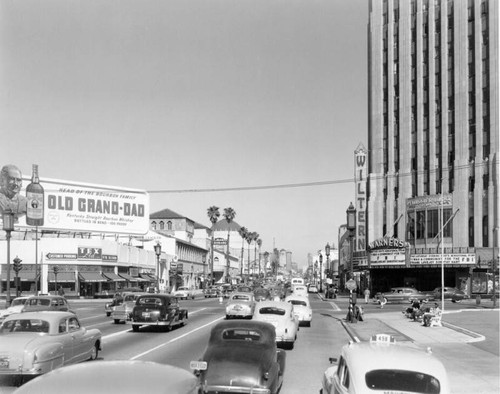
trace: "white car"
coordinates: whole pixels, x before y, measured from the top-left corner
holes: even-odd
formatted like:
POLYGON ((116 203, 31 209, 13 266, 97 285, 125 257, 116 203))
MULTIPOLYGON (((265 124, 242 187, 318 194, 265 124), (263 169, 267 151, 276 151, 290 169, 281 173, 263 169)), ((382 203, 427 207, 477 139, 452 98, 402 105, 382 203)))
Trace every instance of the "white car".
POLYGON ((21 312, 26 301, 29 297, 27 296, 21 296, 23 297, 18 297, 12 300, 11 305, 7 309, 1 310, 0 311, 0 323, 8 316, 9 316, 16 313, 21 313, 21 312))
POLYGON ((232 294, 229 300, 226 305, 226 319, 235 318, 252 318, 254 312, 255 306, 255 301, 254 297, 252 293, 244 292, 238 292, 232 294))
POLYGON ((292 286, 292 293, 295 295, 308 297, 308 291, 306 286, 304 285, 296 285, 292 286))
POLYGON ((130 321, 133 309, 136 303, 137 298, 141 295, 150 293, 130 292, 132 293, 124 293, 123 297, 123 301, 121 304, 114 307, 111 313, 111 317, 114 321, 115 324, 119 324, 121 322, 125 322, 130 321))
POLYGON ((180 299, 185 299, 186 301, 189 297, 190 298, 194 299, 193 292, 193 291, 186 286, 179 286, 176 291, 172 292, 172 295, 180 299))
POLYGON ((307 297, 294 295, 292 294, 285 298, 285 302, 289 302, 293 305, 294 313, 298 320, 300 325, 305 325, 309 327, 311 326, 312 316, 312 309, 310 305, 309 298, 307 297))
POLYGON ((293 349, 299 328, 298 321, 294 313, 293 305, 291 303, 280 301, 262 301, 258 303, 257 302, 252 320, 268 322, 274 325, 276 332, 276 342, 281 345, 293 349))
POLYGON ((310 285, 308 289, 308 292, 311 293, 318 293, 318 289, 316 285, 310 285))
POLYGON ((425 351, 408 345, 396 343, 393 337, 386 334, 373 335, 371 342, 351 343, 342 347, 340 359, 330 359, 338 364, 329 368, 324 373, 320 394, 334 394, 385 393, 429 393, 450 394, 450 388, 447 373, 442 362, 432 355, 431 350, 425 351))

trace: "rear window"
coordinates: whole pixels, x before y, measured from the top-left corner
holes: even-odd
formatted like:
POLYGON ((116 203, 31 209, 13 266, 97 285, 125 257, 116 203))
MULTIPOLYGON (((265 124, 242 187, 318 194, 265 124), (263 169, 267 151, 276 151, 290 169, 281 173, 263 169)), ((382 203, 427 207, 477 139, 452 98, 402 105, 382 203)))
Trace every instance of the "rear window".
POLYGON ((137 302, 140 305, 162 305, 162 299, 157 297, 142 297, 144 298, 139 298, 137 302))
POLYGON ((261 333, 257 331, 253 330, 237 329, 228 329, 223 331, 222 336, 222 340, 229 340, 252 341, 259 341, 261 337, 261 333))
POLYGON ((50 304, 50 300, 48 299, 30 299, 32 300, 28 300, 27 304, 30 305, 38 305, 49 306, 50 304))
POLYGON ((264 307, 259 309, 259 313, 262 314, 281 315, 285 315, 285 310, 280 308, 274 307, 264 307))
POLYGON ((307 303, 305 301, 299 300, 291 300, 287 301, 294 305, 308 306, 307 305, 307 303))
POLYGON ((413 371, 401 370, 374 370, 367 373, 365 377, 366 386, 373 390, 398 391, 411 393, 412 392, 426 394, 436 394, 440 393, 440 384, 438 379, 430 375, 413 371))
POLYGON ((49 323, 46 321, 38 319, 19 319, 15 320, 6 321, 0 328, 0 334, 11 332, 28 332, 49 333, 49 323))
POLYGON ((245 295, 234 295, 232 299, 235 300, 241 300, 248 301, 250 300, 249 296, 245 295))

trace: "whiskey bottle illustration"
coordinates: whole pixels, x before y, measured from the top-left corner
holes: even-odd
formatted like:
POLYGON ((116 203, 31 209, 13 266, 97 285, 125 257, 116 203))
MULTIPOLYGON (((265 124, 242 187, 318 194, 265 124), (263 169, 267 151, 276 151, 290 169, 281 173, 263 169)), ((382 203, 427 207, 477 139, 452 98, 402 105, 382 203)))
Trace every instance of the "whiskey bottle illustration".
POLYGON ((39 182, 38 169, 38 165, 33 164, 32 169, 32 174, 31 183, 27 186, 26 191, 26 196, 28 200, 27 205, 26 224, 33 226, 43 226, 44 222, 44 190, 39 182))

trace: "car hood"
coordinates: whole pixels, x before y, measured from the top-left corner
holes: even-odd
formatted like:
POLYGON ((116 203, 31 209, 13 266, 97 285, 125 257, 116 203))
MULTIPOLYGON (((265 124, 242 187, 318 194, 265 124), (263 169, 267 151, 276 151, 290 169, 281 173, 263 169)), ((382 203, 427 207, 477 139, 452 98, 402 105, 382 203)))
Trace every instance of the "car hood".
POLYGON ((234 347, 230 348, 226 347, 221 347, 207 352, 204 358, 208 365, 202 376, 202 381, 209 385, 234 386, 241 386, 250 387, 260 385, 262 380, 263 374, 270 369, 271 365, 270 361, 264 356, 263 352, 248 349, 243 349, 243 351, 235 351, 234 347))

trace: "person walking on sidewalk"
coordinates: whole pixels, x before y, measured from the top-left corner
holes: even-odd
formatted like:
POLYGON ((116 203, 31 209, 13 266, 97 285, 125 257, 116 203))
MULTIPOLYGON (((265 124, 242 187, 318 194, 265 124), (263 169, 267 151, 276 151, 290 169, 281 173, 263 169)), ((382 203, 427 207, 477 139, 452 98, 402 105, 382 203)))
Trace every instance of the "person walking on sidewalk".
POLYGON ((370 292, 369 288, 366 288, 364 291, 365 304, 368 304, 370 296, 370 292))

